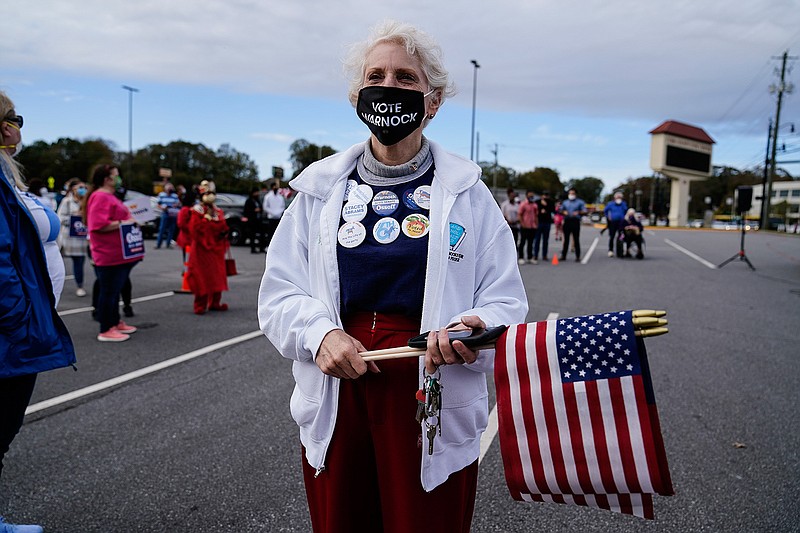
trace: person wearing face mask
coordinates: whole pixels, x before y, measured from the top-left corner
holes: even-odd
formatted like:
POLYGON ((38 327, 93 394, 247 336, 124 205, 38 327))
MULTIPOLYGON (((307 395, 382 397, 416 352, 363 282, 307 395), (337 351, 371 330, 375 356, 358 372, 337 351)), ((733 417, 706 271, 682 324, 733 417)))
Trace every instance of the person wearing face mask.
POLYGON ((225 255, 229 245, 227 237, 228 227, 222 210, 215 205, 215 182, 203 180, 198 189, 201 201, 192 208, 189 224, 189 233, 191 241, 188 265, 187 281, 194 296, 194 314, 203 315, 208 311, 227 311, 228 305, 221 302, 222 291, 228 290, 225 262, 225 255))
POLYGON ((137 331, 136 327, 127 324, 120 319, 119 304, 120 292, 128 279, 132 269, 144 256, 144 245, 141 231, 124 203, 116 197, 116 190, 123 185, 117 165, 105 164, 96 166, 92 174, 92 186, 88 193, 85 210, 91 255, 94 262, 98 289, 96 316, 100 323, 100 331, 96 340, 103 342, 120 342, 128 340, 131 334, 137 331))
POLYGON ((575 251, 576 262, 579 262, 581 258, 580 241, 580 233, 581 217, 586 214, 586 207, 584 201, 578 198, 574 188, 568 189, 568 198, 561 203, 560 211, 564 218, 564 238, 562 251, 560 260, 566 260, 569 245, 570 237, 572 237, 575 251))
MULTIPOLYGON (((604 212, 607 222, 607 226, 609 234, 608 257, 613 257, 615 243, 619 243, 619 233, 622 228, 628 207, 626 203, 623 199, 623 194, 619 191, 614 193, 613 200, 605 205, 604 212)), ((617 255, 621 257, 623 254, 621 246, 617 246, 617 255)))
POLYGON ((538 210, 538 222, 534 242, 534 263, 538 258, 541 245, 542 261, 548 261, 548 251, 550 231, 551 225, 553 221, 555 209, 555 205, 550 198, 549 191, 546 190, 542 192, 540 199, 536 203, 538 210))
POLYGON ((87 233, 83 215, 83 200, 86 196, 87 190, 86 184, 74 177, 66 185, 66 193, 58 208, 58 213, 61 224, 60 242, 63 255, 70 258, 72 262, 74 278, 77 286, 76 295, 80 297, 85 297, 87 293, 83 287, 84 281, 84 266, 88 245, 86 237, 87 233))
MULTIPOLYGON (((31 212, 22 196, 26 188, 22 175, 22 168, 14 158, 21 143, 23 122, 23 117, 17 114, 11 99, 0 90, 0 474, 2 474, 4 457, 23 424, 25 413, 35 386, 38 373, 75 364, 76 360, 74 347, 68 331, 56 310, 57 295, 51 276, 51 265, 46 255, 42 231, 47 225, 49 237, 53 222, 58 227, 58 219, 31 212)), ((0 515, 0 533, 42 533, 42 527, 34 525, 17 525, 8 523, 0 515)))
POLYGON ((538 207, 535 200, 535 196, 533 191, 529 190, 526 193, 526 200, 520 205, 518 215, 519 213, 521 236, 518 249, 518 264, 524 264, 526 258, 528 263, 538 264, 538 262, 533 253, 533 244, 538 224, 538 207), (523 251, 527 255, 523 260, 523 251))
POLYGON ((441 50, 429 35, 407 24, 387 20, 373 28, 368 39, 352 47, 345 67, 350 76, 350 102, 371 133, 368 140, 310 165, 289 184, 298 193, 282 217, 267 253, 258 306, 260 328, 283 356, 292 360, 296 384, 290 410, 300 429, 303 476, 314 531, 419 531, 469 531, 474 507, 480 442, 488 417, 486 374, 492 369, 494 350, 471 351, 462 341, 449 342, 449 329, 469 330, 524 321, 528 310, 512 233, 493 196, 480 177, 480 167, 462 156, 451 154, 422 133, 455 90, 441 59, 441 50), (435 376, 441 385, 441 425, 431 433, 433 420, 416 420, 417 395, 427 376, 435 376), (359 352, 407 345, 409 338, 429 330, 425 356, 367 363, 359 352), (413 509, 430 510, 422 516, 413 509))

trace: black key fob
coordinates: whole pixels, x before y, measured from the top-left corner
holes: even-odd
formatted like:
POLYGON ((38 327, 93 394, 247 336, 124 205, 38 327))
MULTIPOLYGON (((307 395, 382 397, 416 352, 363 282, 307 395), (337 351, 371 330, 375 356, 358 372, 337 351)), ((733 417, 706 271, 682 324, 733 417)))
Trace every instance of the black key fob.
MULTIPOLYGON (((472 349, 479 347, 493 344, 509 326, 501 325, 479 330, 460 330, 448 332, 451 346, 454 340, 459 340, 463 342, 465 346, 472 349)), ((424 349, 427 347, 427 339, 429 332, 427 332, 408 340, 408 346, 413 348, 424 349)))

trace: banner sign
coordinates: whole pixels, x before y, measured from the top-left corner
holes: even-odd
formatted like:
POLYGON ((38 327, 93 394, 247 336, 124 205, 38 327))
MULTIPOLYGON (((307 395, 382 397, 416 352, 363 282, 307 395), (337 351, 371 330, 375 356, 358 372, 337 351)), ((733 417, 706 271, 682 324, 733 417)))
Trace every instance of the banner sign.
POLYGON ((86 227, 83 221, 82 216, 78 215, 71 215, 69 223, 69 237, 78 238, 86 238, 88 232, 86 227))
POLYGON ((144 239, 141 230, 138 226, 130 224, 125 224, 120 226, 120 234, 122 246, 122 253, 123 259, 143 258, 145 253, 144 244, 144 239))

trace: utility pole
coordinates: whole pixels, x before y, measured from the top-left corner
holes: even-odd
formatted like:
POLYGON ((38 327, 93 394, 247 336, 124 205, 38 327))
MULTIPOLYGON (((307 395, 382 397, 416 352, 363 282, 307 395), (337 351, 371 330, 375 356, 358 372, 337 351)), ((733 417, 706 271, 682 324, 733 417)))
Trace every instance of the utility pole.
POLYGON ((127 186, 130 189, 132 176, 132 161, 133 157, 132 152, 133 111, 133 92, 139 92, 139 89, 125 85, 121 87, 129 93, 128 104, 128 123, 129 129, 128 133, 129 149, 127 170, 126 174, 127 186))
POLYGON ((473 88, 472 111, 471 145, 470 159, 477 162, 477 157, 475 157, 474 149, 475 147, 475 115, 476 105, 477 83, 477 72, 480 67, 477 61, 473 59, 471 62, 473 66, 473 88))
MULTIPOLYGON (((776 167, 776 155, 778 131, 780 127, 780 116, 783 94, 792 92, 793 86, 785 83, 786 63, 789 58, 788 50, 783 53, 780 80, 778 87, 774 85, 770 86, 770 92, 778 92, 775 120, 772 130, 772 141, 770 161, 770 167, 767 180, 767 186, 763 196, 763 200, 764 210, 761 228, 765 229, 769 229, 769 215, 772 192, 772 184, 774 180, 776 167)), ((791 58, 796 60, 796 57, 791 58)))
POLYGON ((765 158, 762 185, 762 198, 760 218, 760 228, 767 229, 768 218, 767 183, 769 178, 770 160, 770 150, 772 134, 772 120, 770 117, 769 121, 768 130, 767 145, 765 153, 765 158))

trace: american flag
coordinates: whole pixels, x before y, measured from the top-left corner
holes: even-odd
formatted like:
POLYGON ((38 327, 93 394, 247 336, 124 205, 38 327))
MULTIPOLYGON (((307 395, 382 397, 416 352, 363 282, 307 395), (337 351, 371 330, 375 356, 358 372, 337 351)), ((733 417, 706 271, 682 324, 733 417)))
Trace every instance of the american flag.
POLYGON ((668 495, 673 494, 643 341, 634 334, 631 310, 559 319, 511 326, 496 344, 495 375, 500 442, 507 484, 514 499, 590 506, 653 519, 653 494, 668 495))

